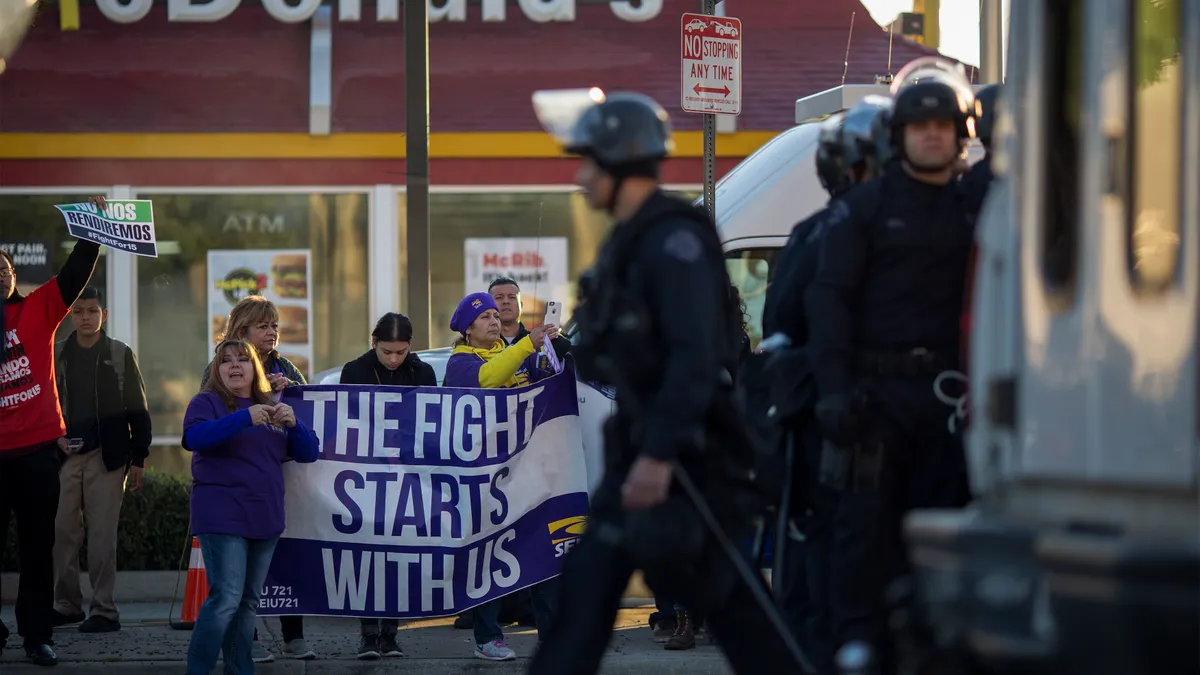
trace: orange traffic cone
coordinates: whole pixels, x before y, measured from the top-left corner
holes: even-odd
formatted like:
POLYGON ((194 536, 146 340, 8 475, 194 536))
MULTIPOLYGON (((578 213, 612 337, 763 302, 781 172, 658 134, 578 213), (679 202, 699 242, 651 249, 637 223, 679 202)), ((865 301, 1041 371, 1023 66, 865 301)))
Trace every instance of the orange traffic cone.
POLYGON ((194 628, 200 607, 208 595, 209 589, 204 563, 198 538, 192 538, 184 601, 181 613, 180 621, 171 621, 171 628, 181 630, 190 630, 194 628))

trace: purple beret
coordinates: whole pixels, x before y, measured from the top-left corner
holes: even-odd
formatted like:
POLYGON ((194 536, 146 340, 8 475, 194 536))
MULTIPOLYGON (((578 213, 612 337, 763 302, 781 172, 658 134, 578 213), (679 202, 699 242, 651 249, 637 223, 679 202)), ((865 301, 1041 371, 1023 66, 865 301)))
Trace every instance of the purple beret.
POLYGON ((450 321, 450 330, 465 335, 467 328, 484 312, 490 309, 498 310, 497 304, 490 294, 481 292, 468 295, 459 303, 450 321))

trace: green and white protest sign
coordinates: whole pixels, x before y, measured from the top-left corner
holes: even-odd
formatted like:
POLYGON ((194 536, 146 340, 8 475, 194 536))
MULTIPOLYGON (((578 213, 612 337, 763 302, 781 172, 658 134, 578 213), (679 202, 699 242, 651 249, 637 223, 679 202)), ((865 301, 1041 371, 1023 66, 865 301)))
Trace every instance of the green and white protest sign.
POLYGON ((54 206, 63 214, 70 236, 146 257, 158 257, 151 200, 107 200, 106 209, 102 211, 96 205, 89 203, 79 203, 54 206))

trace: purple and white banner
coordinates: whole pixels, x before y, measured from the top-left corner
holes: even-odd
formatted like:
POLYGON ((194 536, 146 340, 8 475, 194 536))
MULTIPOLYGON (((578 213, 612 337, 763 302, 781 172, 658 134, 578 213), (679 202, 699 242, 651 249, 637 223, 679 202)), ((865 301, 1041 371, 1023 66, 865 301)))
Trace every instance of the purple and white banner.
POLYGON ((451 615, 550 578, 560 573, 561 559, 582 533, 588 510, 588 487, 574 371, 570 366, 563 373, 526 387, 494 390, 445 388, 330 385, 287 388, 282 399, 320 438, 321 457, 315 464, 285 464, 287 528, 277 545, 258 613, 262 615, 320 615, 406 619, 451 615))

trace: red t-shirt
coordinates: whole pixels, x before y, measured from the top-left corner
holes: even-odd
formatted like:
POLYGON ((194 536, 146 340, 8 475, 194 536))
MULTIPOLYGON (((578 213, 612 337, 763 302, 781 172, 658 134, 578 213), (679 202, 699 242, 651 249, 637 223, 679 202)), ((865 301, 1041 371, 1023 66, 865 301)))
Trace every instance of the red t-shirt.
POLYGON ((63 302, 57 279, 53 278, 33 291, 20 302, 5 304, 5 333, 3 340, 5 351, 0 352, 0 453, 54 441, 66 434, 56 385, 53 359, 55 333, 60 323, 69 314, 69 308, 63 302))

